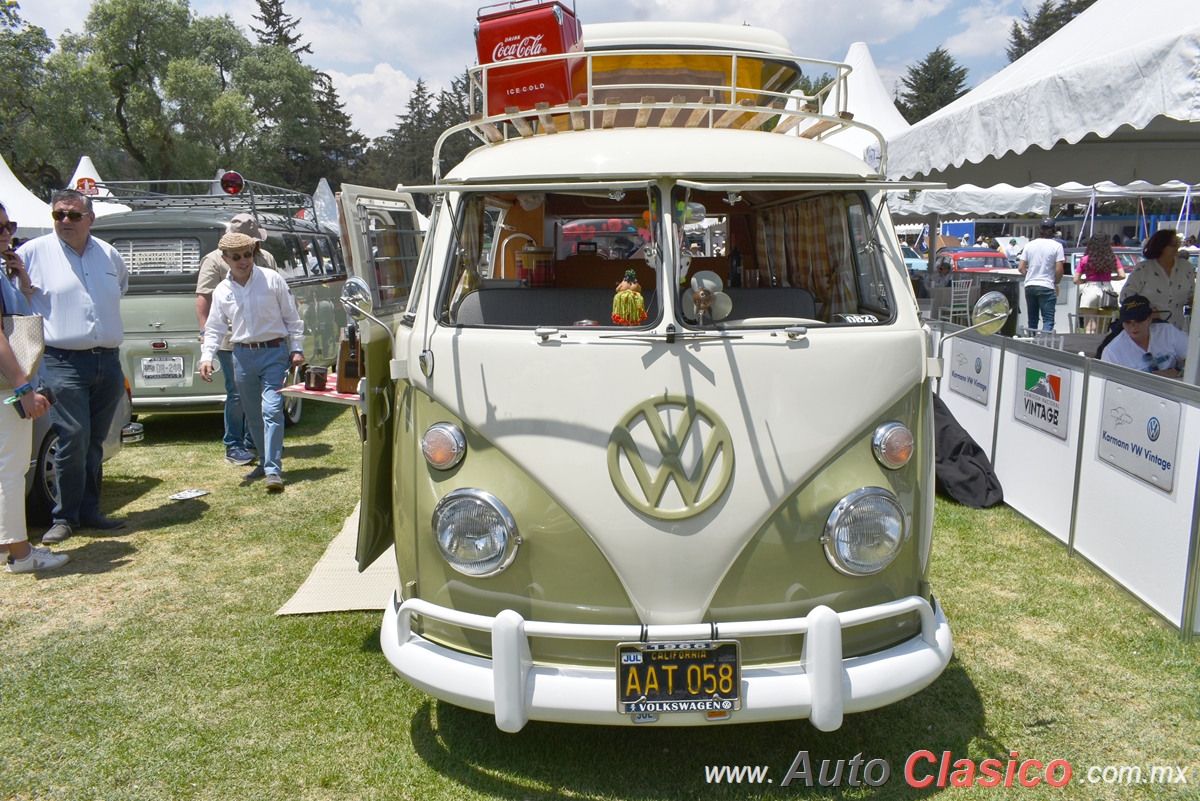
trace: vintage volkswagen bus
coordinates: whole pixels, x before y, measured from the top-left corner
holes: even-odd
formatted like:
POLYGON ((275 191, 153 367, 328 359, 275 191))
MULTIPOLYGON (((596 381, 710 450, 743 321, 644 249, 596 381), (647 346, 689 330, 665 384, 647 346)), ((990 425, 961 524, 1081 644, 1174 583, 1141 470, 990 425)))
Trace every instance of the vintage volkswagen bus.
MULTIPOLYGON (((196 314, 196 285, 201 259, 214 250, 235 214, 252 212, 268 238, 263 244, 287 280, 305 325, 305 355, 311 364, 329 367, 336 361, 339 328, 347 320, 338 300, 347 273, 338 236, 318 224, 311 196, 246 180, 229 172, 218 190, 212 181, 152 181, 107 183, 112 195, 95 201, 121 202, 132 210, 98 216, 91 233, 115 246, 122 255, 130 272, 129 289, 121 304, 125 335, 120 357, 132 390, 133 413, 221 411, 225 398, 222 378, 206 383, 199 376, 200 330, 196 314)), ((287 424, 300 421, 302 400, 288 397, 285 406, 287 424)), ((294 368, 289 383, 300 382, 303 368, 294 368)))
MULTIPOLYGON (((584 25, 584 48, 586 87, 571 105, 504 110, 482 107, 466 126, 485 143, 430 187, 434 211, 423 251, 399 294, 378 285, 402 226, 403 199, 384 191, 344 185, 341 200, 354 266, 342 301, 362 323, 366 360, 363 476, 358 558, 363 568, 394 543, 401 587, 383 617, 382 650, 400 677, 437 698, 494 715, 500 729, 517 732, 529 720, 612 724, 685 725, 808 718, 823 731, 839 727, 844 714, 888 705, 933 683, 952 656, 951 632, 929 582, 934 486, 931 378, 938 368, 890 225, 880 173, 822 140, 855 123, 815 111, 819 99, 788 95, 802 68, 837 73, 821 94, 844 92, 845 65, 802 62, 779 35, 759 29, 708 25, 584 25)), ((472 73, 480 98, 489 79, 487 67, 472 73)))

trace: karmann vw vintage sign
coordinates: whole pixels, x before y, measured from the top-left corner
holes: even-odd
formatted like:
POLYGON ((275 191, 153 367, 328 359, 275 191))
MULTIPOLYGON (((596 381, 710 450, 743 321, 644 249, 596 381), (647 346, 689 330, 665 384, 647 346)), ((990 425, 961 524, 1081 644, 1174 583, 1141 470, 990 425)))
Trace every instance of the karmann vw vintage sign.
POLYGON ((608 468, 613 485, 623 499, 639 512, 651 517, 670 520, 684 519, 699 514, 713 504, 723 494, 731 479, 734 461, 731 435, 726 425, 707 405, 687 396, 666 394, 645 401, 632 408, 612 431, 608 446, 608 468), (645 457, 635 441, 633 433, 644 421, 662 458, 655 475, 651 476, 645 457), (689 470, 682 460, 685 445, 698 437, 701 444, 699 457, 689 470), (673 480, 683 504, 664 509, 667 488, 673 480), (631 487, 622 468, 622 453, 638 485, 631 487), (664 413, 678 415, 673 431, 668 431, 664 413))

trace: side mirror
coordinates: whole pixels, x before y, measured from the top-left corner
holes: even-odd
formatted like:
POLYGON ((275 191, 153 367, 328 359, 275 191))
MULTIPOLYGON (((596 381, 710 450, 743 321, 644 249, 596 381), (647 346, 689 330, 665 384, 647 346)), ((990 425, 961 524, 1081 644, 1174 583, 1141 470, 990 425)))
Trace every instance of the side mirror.
POLYGON ((372 294, 370 288, 364 279, 358 276, 350 276, 345 281, 340 299, 348 314, 357 321, 361 321, 369 317, 372 310, 372 294))
POLYGON ((975 330, 984 335, 992 335, 1000 330, 1012 312, 1006 297, 1001 292, 990 292, 979 298, 971 314, 972 324, 971 329, 975 330))
POLYGON ((1006 297, 1001 292, 990 292, 979 298, 971 313, 972 325, 942 336, 937 347, 937 354, 930 364, 930 377, 940 377, 942 373, 942 352, 945 344, 948 340, 970 331, 978 331, 985 335, 995 334, 1003 327, 1004 323, 1013 311, 1010 306, 1006 297))
POLYGON ((396 358, 396 337, 389 325, 372 314, 372 297, 369 285, 361 277, 351 276, 346 279, 340 299, 347 313, 356 321, 370 320, 381 326, 387 334, 391 345, 389 369, 392 380, 401 380, 407 378, 406 361, 396 358))

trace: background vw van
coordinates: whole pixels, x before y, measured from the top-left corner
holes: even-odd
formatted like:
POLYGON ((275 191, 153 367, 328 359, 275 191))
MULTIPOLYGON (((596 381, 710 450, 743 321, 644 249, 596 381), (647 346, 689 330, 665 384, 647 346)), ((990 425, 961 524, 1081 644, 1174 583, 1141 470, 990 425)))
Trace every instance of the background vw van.
MULTIPOLYGON (((121 304, 125 336, 121 351, 122 365, 132 387, 133 413, 222 411, 225 400, 221 378, 205 383, 199 376, 200 332, 196 317, 196 283, 201 260, 228 230, 229 221, 238 213, 252 212, 268 238, 262 247, 273 255, 292 292, 305 327, 305 354, 309 364, 330 367, 336 361, 339 329, 347 319, 337 300, 347 273, 338 237, 314 222, 311 198, 303 194, 247 182, 239 195, 187 194, 188 188, 208 190, 208 181, 166 192, 146 190, 159 182, 106 185, 121 203, 135 207, 131 211, 109 214, 96 219, 91 233, 118 248, 130 272, 129 289, 121 304), (294 216, 299 210, 309 210, 304 220, 294 216)), ((285 407, 288 424, 299 421, 302 407, 300 399, 288 398, 285 407)), ((304 367, 294 369, 289 383, 300 382, 304 367)))

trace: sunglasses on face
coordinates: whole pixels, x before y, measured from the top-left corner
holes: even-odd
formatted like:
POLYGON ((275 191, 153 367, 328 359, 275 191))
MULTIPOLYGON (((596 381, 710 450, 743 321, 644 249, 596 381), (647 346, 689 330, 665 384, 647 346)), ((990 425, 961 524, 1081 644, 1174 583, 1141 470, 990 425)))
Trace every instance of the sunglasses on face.
POLYGON ((51 215, 55 221, 63 221, 65 218, 72 222, 79 222, 86 214, 73 210, 69 211, 63 210, 54 210, 51 215))
POLYGON ((6 232, 11 236, 18 230, 18 223, 14 221, 9 221, 4 223, 0 223, 0 232, 6 232))
POLYGON ((242 253, 224 253, 225 257, 234 262, 240 262, 243 258, 247 260, 252 260, 254 255, 253 251, 242 253))

